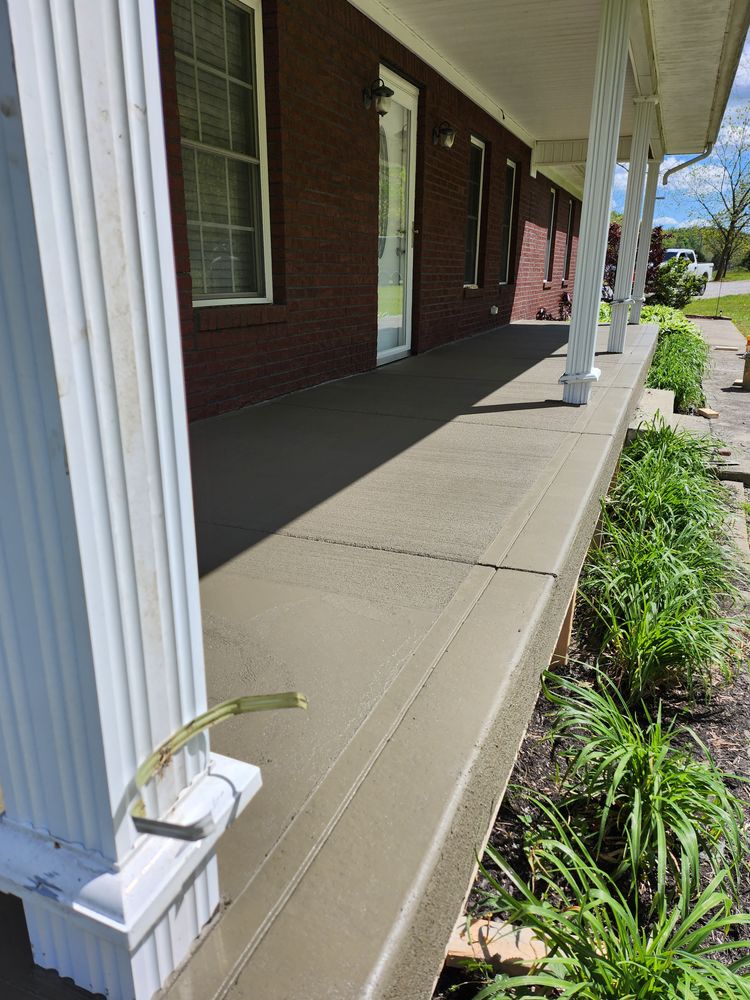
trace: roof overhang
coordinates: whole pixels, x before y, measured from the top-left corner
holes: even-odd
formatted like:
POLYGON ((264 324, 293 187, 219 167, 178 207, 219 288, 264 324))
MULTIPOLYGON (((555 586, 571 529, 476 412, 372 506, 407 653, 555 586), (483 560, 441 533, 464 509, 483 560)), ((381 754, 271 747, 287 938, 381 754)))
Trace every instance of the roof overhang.
MULTIPOLYGON (((484 0, 464 0, 463 4, 435 0, 350 0, 354 4, 533 149, 539 145, 538 167, 579 194, 583 187, 582 160, 551 162, 547 154, 550 143, 585 141, 589 127, 601 0, 526 0, 522 3, 489 4, 484 0)), ((750 21, 750 0, 635 0, 631 25, 629 59, 621 126, 621 137, 632 135, 633 97, 656 94, 659 100, 651 142, 652 155, 698 153, 717 137, 750 21)))

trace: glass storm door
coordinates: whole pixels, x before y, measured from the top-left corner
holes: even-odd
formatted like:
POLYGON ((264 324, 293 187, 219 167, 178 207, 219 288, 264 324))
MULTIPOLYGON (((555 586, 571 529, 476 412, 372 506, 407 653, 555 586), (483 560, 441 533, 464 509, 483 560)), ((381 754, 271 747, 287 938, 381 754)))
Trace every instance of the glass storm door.
POLYGON ((411 321, 414 197, 416 146, 417 89, 381 66, 380 74, 384 81, 394 92, 390 109, 380 120, 379 169, 378 298, 377 363, 382 364, 404 357, 411 352, 411 321))

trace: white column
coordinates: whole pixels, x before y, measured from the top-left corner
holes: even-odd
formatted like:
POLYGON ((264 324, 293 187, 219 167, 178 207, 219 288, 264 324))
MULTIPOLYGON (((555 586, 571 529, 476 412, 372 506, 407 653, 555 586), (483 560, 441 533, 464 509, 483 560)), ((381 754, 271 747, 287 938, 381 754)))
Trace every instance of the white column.
POLYGON ((632 284, 639 224, 643 199, 645 176, 651 130, 653 97, 639 98, 634 101, 634 126, 631 153, 615 282, 611 322, 607 350, 614 353, 622 353, 624 349, 626 328, 632 297, 632 284))
POLYGON ((207 707, 183 383, 153 0, 0 0, 0 573, 0 777, 6 808, 0 820, 0 889, 22 897, 36 962, 90 990, 123 1000, 150 998, 180 961, 218 904, 215 840, 260 786, 258 768, 210 754, 204 733, 167 763, 146 797, 148 813, 183 825, 210 813, 217 825, 210 835, 191 843, 136 833, 130 816, 136 768, 164 739, 207 707))
POLYGON ((594 366, 598 314, 604 265, 612 186, 618 143, 628 48, 629 29, 633 0, 602 0, 592 107, 588 140, 588 150, 581 219, 566 372, 560 379, 564 386, 563 401, 579 406, 588 402, 591 384, 599 378, 600 372, 594 366))
POLYGON ((644 301, 646 276, 649 256, 656 196, 661 163, 661 159, 656 160, 649 160, 639 239, 636 260, 633 293, 633 303, 630 315, 630 322, 636 324, 640 322, 641 311, 644 301))

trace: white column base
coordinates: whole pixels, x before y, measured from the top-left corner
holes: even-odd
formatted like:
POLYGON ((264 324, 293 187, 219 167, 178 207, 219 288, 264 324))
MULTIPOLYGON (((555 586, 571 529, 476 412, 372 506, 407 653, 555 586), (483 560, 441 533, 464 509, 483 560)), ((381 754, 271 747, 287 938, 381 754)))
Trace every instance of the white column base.
POLYGON ((212 753, 208 773, 191 784, 164 818, 172 823, 189 824, 211 812, 216 828, 201 841, 190 842, 148 835, 140 837, 122 865, 111 867, 103 857, 2 817, 0 821, 0 889, 23 899, 35 963, 69 977, 82 988, 121 1000, 149 1000, 187 955, 191 945, 220 903, 215 852, 216 841, 262 786, 259 768, 212 753))
POLYGON ((608 336, 607 349, 608 353, 616 353, 620 354, 624 352, 628 316, 631 304, 630 300, 623 302, 617 302, 612 304, 611 322, 608 336))
POLYGON ((599 380, 601 372, 598 368, 592 368, 589 372, 572 374, 567 373, 560 377, 559 381, 563 386, 563 402, 570 405, 587 405, 592 384, 599 380))

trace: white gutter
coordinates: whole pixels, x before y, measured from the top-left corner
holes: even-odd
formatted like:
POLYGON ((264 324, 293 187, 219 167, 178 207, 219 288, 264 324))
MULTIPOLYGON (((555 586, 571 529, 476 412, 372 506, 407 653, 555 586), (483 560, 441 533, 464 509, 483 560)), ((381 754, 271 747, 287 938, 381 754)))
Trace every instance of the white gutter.
POLYGON ((694 157, 667 170, 664 174, 662 180, 662 185, 667 185, 669 177, 673 174, 699 162, 710 156, 713 149, 714 143, 709 141, 702 153, 694 157))

